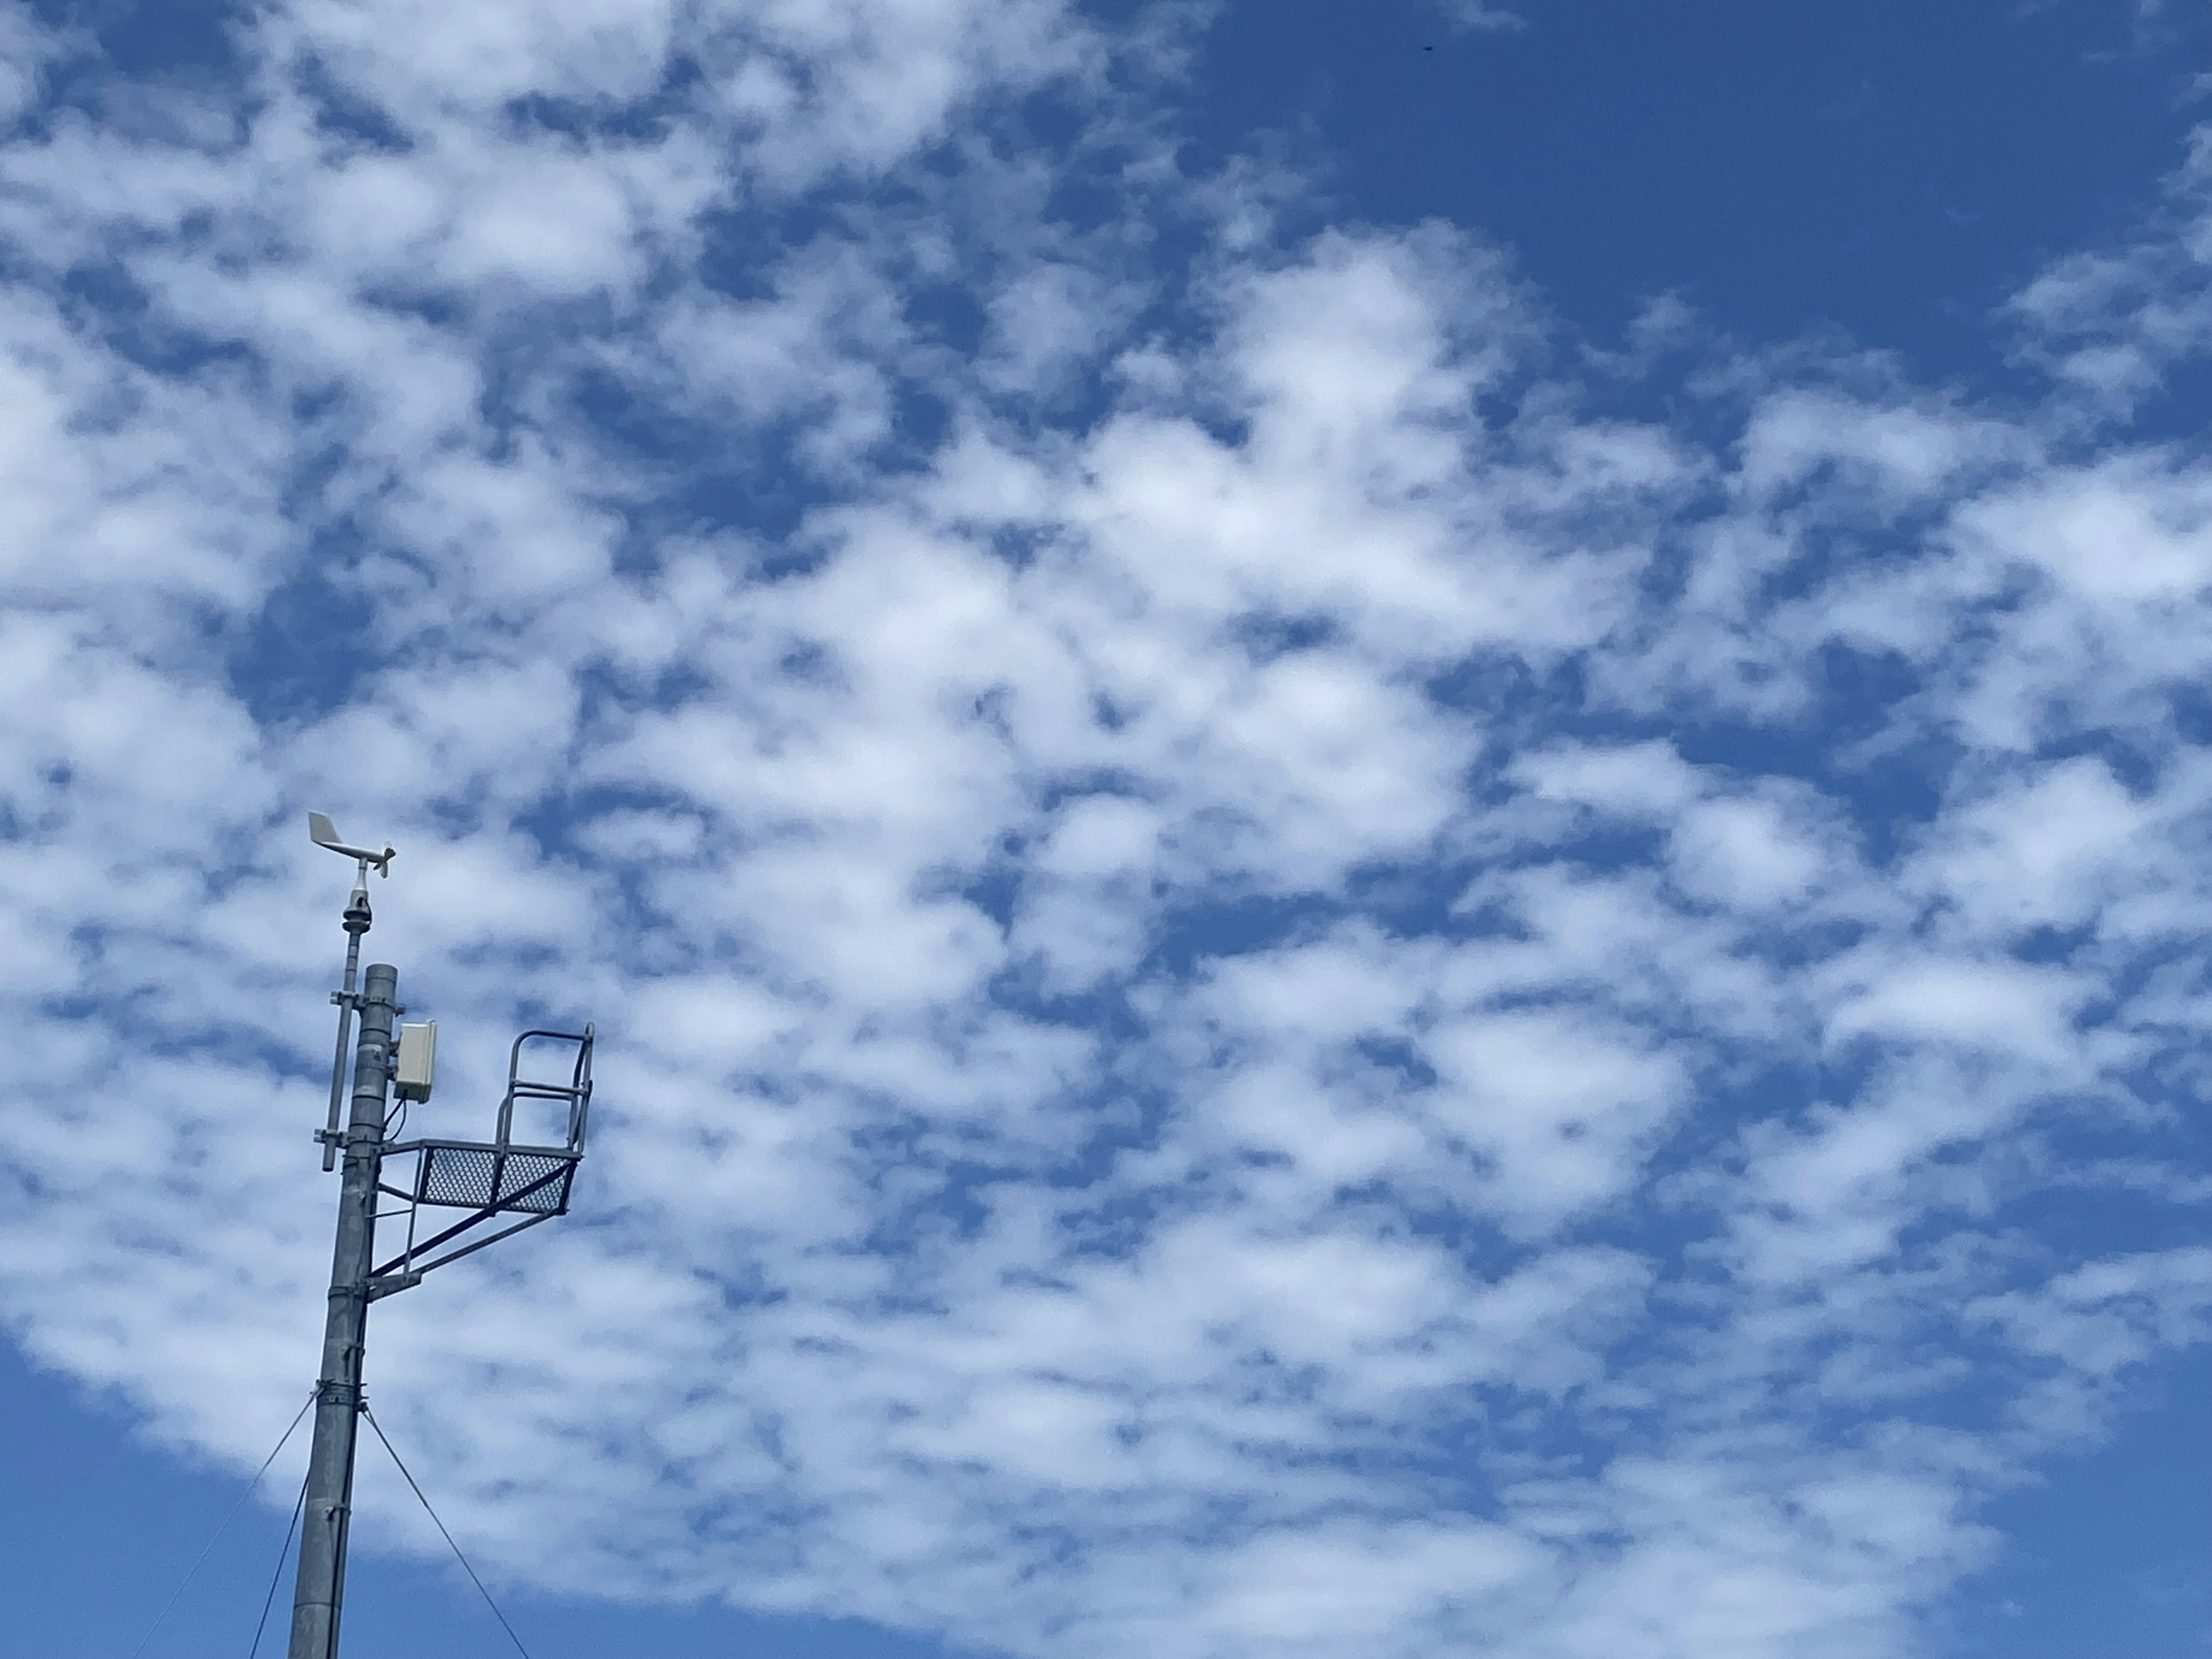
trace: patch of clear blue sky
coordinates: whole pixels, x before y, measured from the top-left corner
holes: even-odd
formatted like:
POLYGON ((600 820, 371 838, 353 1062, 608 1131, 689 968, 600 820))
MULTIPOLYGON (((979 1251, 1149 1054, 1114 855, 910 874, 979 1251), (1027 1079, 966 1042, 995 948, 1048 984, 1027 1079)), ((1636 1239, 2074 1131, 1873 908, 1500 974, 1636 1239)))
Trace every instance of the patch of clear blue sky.
POLYGON ((1931 1651, 1949 1659, 2203 1659, 2212 1653, 2212 1355, 2200 1347, 2142 1382, 2107 1444, 2051 1470, 2049 1480, 1998 1502, 1984 1518, 2006 1538, 2002 1553, 1987 1570, 1970 1578, 1930 1620, 1931 1651))
POLYGON ((1347 214, 1387 224, 1437 216, 1506 245, 1559 314, 1602 340, 1614 337, 1646 297, 1676 293, 1723 331, 1753 342, 1788 341, 1825 328, 1899 354, 1921 377, 1984 381, 2001 366, 1989 313, 2051 257, 2112 239, 2139 222, 2181 156, 2179 137, 2212 104, 2192 89, 2212 25, 2201 6, 2169 6, 2145 15, 2123 0, 1525 0, 1522 30, 1455 31, 1431 0, 1282 0, 1229 5, 1213 32, 1192 106, 1202 150, 1224 155, 1267 131, 1284 136, 1288 157, 1332 185, 1347 214))
MULTIPOLYGON (((1990 311, 2050 257, 2119 236, 2152 209, 2190 122, 2212 114, 2191 92, 2212 26, 2197 6, 2145 13, 2121 0, 1527 0, 1521 32, 1455 33, 1427 0, 1247 0, 1225 6, 1209 33, 1185 116, 1196 165, 1264 146, 1322 182, 1332 216, 1392 224, 1437 216, 1504 246, 1569 328, 1610 342, 1649 297, 1674 293, 1747 343, 1782 343, 1827 331, 1898 355, 1916 378, 1993 390, 2012 382, 1990 311)), ((2212 1389, 2212 1357, 2197 1354, 2130 1404, 2112 1441, 2006 1501, 1992 1517, 2013 1542, 1931 1621, 1931 1650, 1965 1659, 2179 1659, 2211 1653, 2212 1430, 2198 1404, 2212 1389)), ((0 1347, 0 1543, 11 1581, 0 1659, 127 1653, 238 1487, 133 1440, 126 1420, 0 1347)), ((509 1609, 538 1656, 743 1652, 766 1659, 934 1659, 942 1650, 858 1627, 590 1605, 510 1593, 509 1609)), ((353 1579, 349 1654, 507 1652, 504 1638, 447 1567, 381 1558, 371 1541, 353 1579)), ((40 0, 39 10, 96 28, 119 69, 221 83, 230 62, 209 0, 40 0)), ((149 1652, 179 1658, 242 1651, 283 1523, 263 1505, 244 1516, 149 1652)))

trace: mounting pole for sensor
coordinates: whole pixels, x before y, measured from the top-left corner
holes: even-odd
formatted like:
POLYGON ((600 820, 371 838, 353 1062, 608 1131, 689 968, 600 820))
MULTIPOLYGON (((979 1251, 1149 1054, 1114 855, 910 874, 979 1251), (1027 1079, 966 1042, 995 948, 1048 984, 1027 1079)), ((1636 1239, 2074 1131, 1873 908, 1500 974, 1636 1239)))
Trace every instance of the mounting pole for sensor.
POLYGON ((323 1146, 322 1169, 326 1172, 331 1170, 343 1138, 339 1132, 351 1024, 357 1005, 356 980, 362 937, 371 928, 373 919, 366 886, 368 861, 361 862, 356 884, 341 922, 349 937, 342 988, 331 997, 340 1011, 336 1048, 333 1060, 326 1124, 317 1138, 323 1146))
POLYGON ((343 1171, 301 1528, 289 1659, 331 1659, 337 1650, 343 1595, 374 1243, 375 1212, 386 1124, 391 1048, 398 1006, 396 968, 378 963, 369 966, 359 1002, 360 1033, 356 1052, 350 1118, 343 1136, 343 1171))
POLYGON ((356 860, 356 881, 341 922, 349 939, 341 989, 331 998, 340 1011, 326 1122, 318 1137, 323 1147, 323 1169, 326 1173, 332 1169, 343 1137, 339 1133, 339 1121, 343 1102, 343 1079, 351 1024, 356 1007, 356 978, 361 939, 372 927, 373 917, 367 890, 368 872, 373 865, 387 880, 396 849, 386 842, 380 852, 344 843, 328 814, 309 812, 309 836, 313 843, 356 860))

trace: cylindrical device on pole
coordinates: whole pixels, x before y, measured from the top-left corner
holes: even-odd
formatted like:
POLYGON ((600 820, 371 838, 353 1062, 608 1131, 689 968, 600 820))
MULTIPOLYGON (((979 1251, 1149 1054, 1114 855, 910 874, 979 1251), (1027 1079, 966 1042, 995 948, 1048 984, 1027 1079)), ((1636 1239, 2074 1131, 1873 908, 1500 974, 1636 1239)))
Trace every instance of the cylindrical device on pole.
POLYGON ((371 964, 366 971, 354 1068, 351 1112, 345 1134, 340 1204, 301 1531, 289 1659, 332 1659, 337 1651, 349 1520, 380 1169, 385 1131, 393 1026, 397 1013, 397 970, 388 964, 371 964))

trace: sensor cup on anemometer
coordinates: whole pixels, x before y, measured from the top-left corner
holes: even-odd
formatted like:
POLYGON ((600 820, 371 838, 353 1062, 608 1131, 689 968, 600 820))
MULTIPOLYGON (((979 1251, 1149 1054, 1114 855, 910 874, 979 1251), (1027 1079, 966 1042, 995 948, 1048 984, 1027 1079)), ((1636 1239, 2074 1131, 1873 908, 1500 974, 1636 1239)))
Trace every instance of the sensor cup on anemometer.
POLYGON ((310 1466, 302 1500, 300 1559, 289 1659, 332 1659, 336 1652, 350 1510, 356 1418, 368 1411, 362 1384, 370 1303, 420 1284, 425 1273, 567 1212, 588 1127, 594 1029, 525 1030, 511 1045, 507 1088, 489 1142, 428 1138, 397 1140, 392 1103, 425 1103, 432 1095, 436 1048, 435 1023, 400 1024, 397 969, 374 963, 359 974, 360 941, 374 923, 366 884, 370 867, 388 878, 394 848, 374 850, 344 842, 328 815, 309 813, 309 836, 315 844, 356 860, 356 881, 341 921, 349 938, 343 986, 331 998, 341 1012, 326 1125, 317 1135, 326 1170, 344 1161, 310 1466), (517 1140, 514 1121, 517 1104, 556 1109, 558 1139, 517 1140), (379 1265, 376 1223, 404 1215, 405 1245, 379 1265), (524 1074, 525 1056, 542 1056, 549 1047, 561 1058, 551 1077, 524 1074), (459 1219, 421 1237, 424 1210, 465 1211, 459 1219), (411 1173, 387 1179, 387 1166, 411 1158, 411 1173), (380 1197, 400 1200, 403 1208, 380 1213, 380 1197))

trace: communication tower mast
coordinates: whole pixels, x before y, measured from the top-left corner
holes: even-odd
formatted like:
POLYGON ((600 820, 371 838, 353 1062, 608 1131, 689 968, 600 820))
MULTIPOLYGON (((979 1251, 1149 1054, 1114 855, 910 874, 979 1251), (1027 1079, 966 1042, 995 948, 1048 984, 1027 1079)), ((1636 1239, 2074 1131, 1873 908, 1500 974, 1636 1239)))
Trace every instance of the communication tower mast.
POLYGON ((373 925, 367 884, 370 868, 388 879, 394 848, 374 850, 343 843, 327 815, 309 814, 311 840, 356 862, 356 878, 341 922, 349 938, 342 988, 331 994, 340 1013, 326 1126, 318 1133, 325 1170, 343 1169, 336 1239, 305 1497, 289 1659, 336 1659, 343 1603, 369 1304, 419 1284, 425 1273, 566 1212, 588 1127, 594 1031, 525 1030, 512 1044, 507 1087, 490 1141, 396 1138, 392 1104, 428 1101, 434 1081, 435 1023, 401 1023, 396 968, 372 963, 357 987, 361 939, 373 925), (376 1237, 380 1197, 399 1200, 406 1219, 405 1243, 379 1264, 376 1237), (558 1140, 516 1139, 516 1108, 556 1112, 558 1140), (356 1014, 361 1029, 353 1044, 349 1116, 339 1126, 346 1096, 348 1047, 356 1014), (554 1078, 524 1075, 526 1059, 539 1066, 551 1051, 554 1078), (439 1211, 464 1212, 441 1227, 439 1211))

